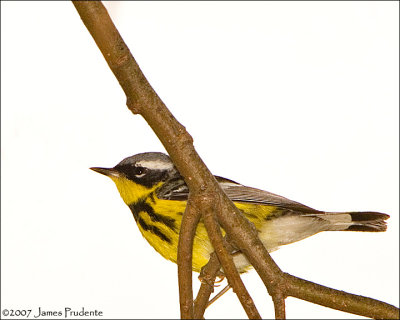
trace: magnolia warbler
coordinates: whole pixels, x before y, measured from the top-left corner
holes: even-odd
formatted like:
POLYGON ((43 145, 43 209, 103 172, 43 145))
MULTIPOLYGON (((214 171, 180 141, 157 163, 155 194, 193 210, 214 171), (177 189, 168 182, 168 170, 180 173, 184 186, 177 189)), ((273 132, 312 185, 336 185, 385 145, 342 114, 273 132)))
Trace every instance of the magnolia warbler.
MULTIPOLYGON (((112 168, 91 167, 90 169, 110 177, 114 182, 123 200, 130 209, 141 233, 154 249, 164 257, 176 263, 179 231, 189 194, 189 190, 184 180, 168 156, 162 153, 153 152, 139 154, 126 158, 112 168)), ((376 212, 326 212, 317 210, 286 198, 269 192, 245 186, 231 180, 215 176, 225 193, 252 223, 258 231, 259 238, 270 253, 281 246, 301 240, 322 231, 367 231, 378 232, 385 231, 387 227, 385 220, 389 218, 387 214, 376 212)), ((193 271, 199 272, 208 261, 213 250, 204 225, 200 219, 195 235, 193 247, 193 271)), ((239 272, 245 272, 251 266, 242 253, 238 252, 232 257, 239 272)))

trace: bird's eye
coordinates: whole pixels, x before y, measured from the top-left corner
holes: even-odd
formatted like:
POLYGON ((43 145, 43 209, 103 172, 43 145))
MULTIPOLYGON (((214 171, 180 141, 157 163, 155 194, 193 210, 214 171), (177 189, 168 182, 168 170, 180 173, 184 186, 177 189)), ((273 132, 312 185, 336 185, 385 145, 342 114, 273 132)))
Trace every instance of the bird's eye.
POLYGON ((147 171, 147 169, 143 167, 135 167, 134 170, 134 175, 137 177, 141 177, 145 175, 147 171))

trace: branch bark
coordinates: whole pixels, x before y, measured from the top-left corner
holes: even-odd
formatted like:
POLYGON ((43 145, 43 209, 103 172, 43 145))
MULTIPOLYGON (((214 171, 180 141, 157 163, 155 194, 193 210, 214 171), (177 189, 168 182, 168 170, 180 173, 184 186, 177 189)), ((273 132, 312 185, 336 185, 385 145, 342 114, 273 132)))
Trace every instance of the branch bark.
POLYGON ((192 251, 193 243, 196 227, 201 215, 200 211, 196 209, 193 203, 192 197, 190 195, 185 211, 185 213, 182 218, 182 225, 180 229, 177 260, 177 264, 181 267, 178 270, 178 279, 180 299, 180 303, 181 317, 186 319, 192 319, 194 316, 193 301, 192 276, 192 251))
POLYGON ((275 319, 286 319, 285 304, 285 296, 282 294, 276 294, 273 296, 273 300, 275 312, 275 319))
MULTIPOLYGON (((127 106, 133 113, 142 115, 159 138, 188 185, 191 195, 200 196, 210 194, 218 195, 221 209, 216 212, 218 222, 223 228, 235 246, 243 252, 259 274, 273 299, 277 315, 283 317, 282 299, 286 296, 291 296, 340 310, 364 316, 378 318, 399 318, 399 309, 388 304, 368 298, 353 295, 340 291, 324 287, 283 273, 272 259, 259 239, 256 231, 252 225, 226 196, 195 150, 192 138, 186 130, 173 116, 150 85, 117 30, 101 2, 93 1, 72 1, 75 7, 124 91, 127 98, 127 106)), ((192 303, 193 298, 191 286, 184 288, 188 284, 183 277, 188 274, 188 263, 182 261, 190 256, 181 239, 178 246, 179 256, 178 271, 180 288, 184 291, 180 293, 181 303, 181 316, 185 318, 193 318, 192 303)), ((189 216, 183 220, 181 227, 189 242, 193 237, 197 217, 188 217, 195 214, 190 210, 184 214, 189 216)), ((223 246, 222 239, 218 239, 212 243, 216 246, 223 246)), ((224 269, 228 278, 234 279, 235 275, 224 269)))
POLYGON ((194 319, 202 319, 206 308, 210 299, 211 294, 214 290, 214 285, 216 277, 221 267, 220 263, 215 252, 213 252, 210 257, 209 261, 202 269, 200 273, 201 281, 201 286, 199 290, 198 294, 194 302, 194 319))

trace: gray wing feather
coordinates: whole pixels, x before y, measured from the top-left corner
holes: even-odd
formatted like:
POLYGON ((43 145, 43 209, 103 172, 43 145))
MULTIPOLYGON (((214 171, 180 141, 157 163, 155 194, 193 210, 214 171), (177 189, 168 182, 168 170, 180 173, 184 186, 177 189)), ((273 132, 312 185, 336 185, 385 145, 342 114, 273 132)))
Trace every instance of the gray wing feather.
POLYGON ((279 195, 266 191, 250 187, 245 186, 235 182, 224 179, 219 181, 220 185, 229 198, 233 201, 238 201, 242 202, 255 203, 266 205, 271 205, 280 207, 288 209, 297 210, 304 212, 311 213, 317 213, 321 211, 319 211, 295 201, 289 199, 279 195))
MULTIPOLYGON (((312 208, 273 193, 250 187, 245 186, 233 181, 217 176, 215 176, 221 187, 227 195, 232 201, 236 201, 261 204, 262 205, 270 205, 292 210, 300 211, 304 213, 321 213, 321 212, 312 208)), ((165 183, 157 192, 157 196, 162 199, 175 200, 188 200, 189 190, 183 179, 177 179, 172 183, 165 183)))

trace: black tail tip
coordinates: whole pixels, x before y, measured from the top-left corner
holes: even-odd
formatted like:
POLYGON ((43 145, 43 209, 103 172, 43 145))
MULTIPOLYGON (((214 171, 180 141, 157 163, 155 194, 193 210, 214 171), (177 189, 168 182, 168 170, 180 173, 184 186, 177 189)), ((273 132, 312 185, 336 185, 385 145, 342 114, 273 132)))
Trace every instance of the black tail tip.
POLYGON ((387 214, 376 212, 351 212, 350 215, 352 219, 353 224, 347 228, 348 231, 356 231, 377 232, 383 232, 387 230, 387 226, 386 221, 390 216, 387 214))

